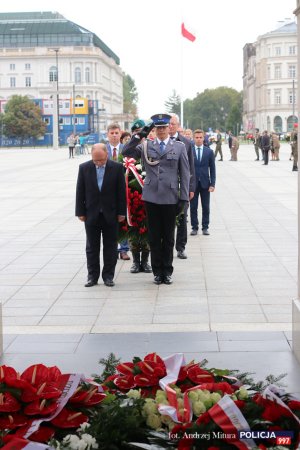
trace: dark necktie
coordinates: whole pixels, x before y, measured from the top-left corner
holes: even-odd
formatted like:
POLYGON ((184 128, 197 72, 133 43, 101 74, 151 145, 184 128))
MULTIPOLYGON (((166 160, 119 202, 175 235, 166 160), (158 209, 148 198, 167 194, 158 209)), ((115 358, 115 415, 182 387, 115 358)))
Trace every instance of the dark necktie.
POLYGON ((113 160, 116 161, 117 159, 117 149, 115 148, 113 148, 113 160))
POLYGON ((160 153, 162 154, 164 151, 165 144, 162 140, 160 143, 160 153))
POLYGON ((197 156, 198 161, 201 161, 200 156, 200 147, 197 147, 197 153, 198 151, 197 156))
POLYGON ((176 137, 175 139, 175 136, 170 136, 170 139, 173 141, 175 141, 176 137))

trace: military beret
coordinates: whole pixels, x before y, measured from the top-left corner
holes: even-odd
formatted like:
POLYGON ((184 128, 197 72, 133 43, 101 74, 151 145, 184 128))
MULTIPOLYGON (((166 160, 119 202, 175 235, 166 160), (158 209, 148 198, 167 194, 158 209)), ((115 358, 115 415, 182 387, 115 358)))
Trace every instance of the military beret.
POLYGON ((145 126, 145 122, 141 119, 138 119, 134 121, 131 127, 131 130, 132 132, 136 130, 144 127, 145 126))

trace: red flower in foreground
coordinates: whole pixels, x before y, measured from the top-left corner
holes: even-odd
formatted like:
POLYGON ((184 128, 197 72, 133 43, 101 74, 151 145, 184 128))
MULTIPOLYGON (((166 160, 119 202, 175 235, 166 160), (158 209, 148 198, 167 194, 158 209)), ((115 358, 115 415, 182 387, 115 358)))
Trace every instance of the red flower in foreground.
POLYGON ((28 420, 26 416, 22 414, 18 413, 12 413, 0 417, 0 428, 1 430, 6 429, 14 429, 26 425, 28 420))
POLYGON ((7 392, 3 393, 0 393, 0 412, 15 412, 20 410, 21 406, 21 404, 16 400, 14 396, 7 392))
POLYGON ((288 406, 291 410, 295 411, 296 410, 300 410, 300 401, 298 401, 292 400, 288 402, 288 406))
POLYGON ((48 402, 48 401, 44 399, 42 400, 37 400, 33 402, 28 404, 24 409, 24 413, 31 416, 32 415, 37 415, 46 416, 51 414, 55 412, 58 406, 56 402, 48 402))
POLYGON ((209 372, 200 368, 198 365, 194 365, 188 369, 187 372, 188 378, 196 384, 209 383, 214 381, 214 379, 213 375, 209 372))
POLYGON ((51 420, 51 423, 56 426, 60 428, 75 428, 79 427, 82 423, 87 422, 88 422, 88 416, 87 416, 80 412, 78 412, 64 408, 55 418, 51 420))
POLYGON ((127 376, 123 375, 125 376, 120 376, 115 378, 113 382, 119 389, 124 390, 128 390, 134 387, 135 385, 134 379, 133 376, 127 376))

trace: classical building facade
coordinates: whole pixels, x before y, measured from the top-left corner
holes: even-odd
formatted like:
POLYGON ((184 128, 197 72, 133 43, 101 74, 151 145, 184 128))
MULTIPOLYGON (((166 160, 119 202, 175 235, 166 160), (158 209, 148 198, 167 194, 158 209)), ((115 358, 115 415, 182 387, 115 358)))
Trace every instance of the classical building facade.
MULTIPOLYGON (((13 94, 27 95, 31 98, 49 99, 58 93, 59 99, 84 98, 97 101, 99 108, 99 121, 104 122, 116 120, 121 124, 123 119, 123 76, 118 56, 94 33, 66 19, 58 13, 48 12, 41 12, 31 13, 0 13, 0 100, 9 99, 13 94)), ((105 126, 102 122, 101 129, 105 126)))
POLYGON ((245 131, 252 132, 255 128, 282 133, 292 131, 294 123, 298 122, 297 87, 297 27, 295 22, 289 20, 274 30, 259 37, 255 43, 249 43, 244 46, 243 53, 243 126, 245 131))

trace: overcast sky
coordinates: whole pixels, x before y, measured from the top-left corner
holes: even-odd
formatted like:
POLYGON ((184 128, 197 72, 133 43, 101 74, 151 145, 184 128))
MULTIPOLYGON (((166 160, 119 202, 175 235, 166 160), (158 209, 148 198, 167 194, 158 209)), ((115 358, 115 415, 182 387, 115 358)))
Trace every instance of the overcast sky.
POLYGON ((153 114, 165 111, 164 103, 175 88, 179 94, 183 85, 183 98, 192 98, 207 88, 215 88, 219 86, 228 86, 242 91, 242 76, 243 48, 246 43, 255 41, 258 36, 275 29, 279 22, 287 18, 294 20, 293 12, 296 7, 296 0, 154 0, 150 1, 140 0, 99 0, 86 0, 79 2, 75 0, 25 0, 12 0, 1 3, 1 12, 26 11, 58 11, 67 18, 95 33, 120 57, 122 69, 135 80, 139 95, 139 117, 147 119, 153 114), (194 43, 182 38, 180 29, 182 20, 198 37, 194 43), (181 83, 181 67, 183 67, 182 75, 183 83, 181 83))

